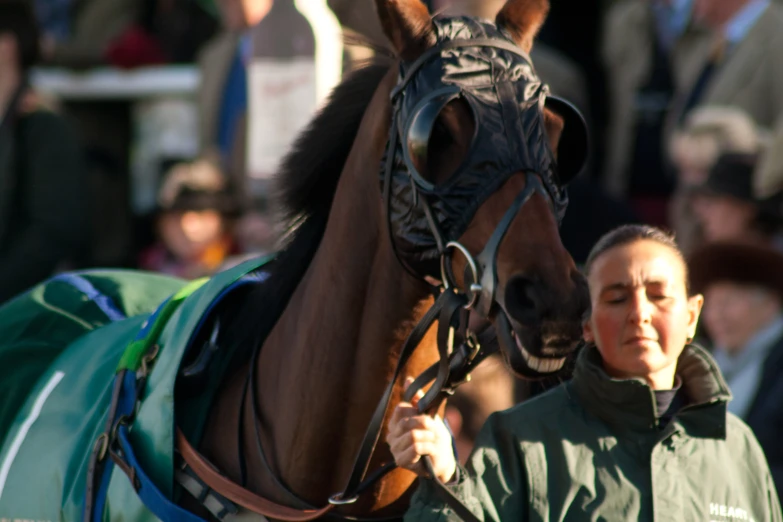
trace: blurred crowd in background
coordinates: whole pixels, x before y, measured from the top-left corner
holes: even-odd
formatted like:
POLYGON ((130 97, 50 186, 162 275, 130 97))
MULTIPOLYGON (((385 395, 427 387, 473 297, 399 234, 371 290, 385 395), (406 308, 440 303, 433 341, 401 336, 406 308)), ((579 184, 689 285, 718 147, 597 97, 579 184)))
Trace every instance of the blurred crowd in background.
MULTIPOLYGON (((265 94, 250 87, 250 66, 260 37, 297 39, 268 22, 275 9, 295 5, 289 0, 0 0, 0 303, 60 270, 101 266, 140 268, 191 278, 207 275, 245 256, 272 251, 280 234, 268 186, 248 181, 248 137, 252 132, 251 106, 265 94), (37 86, 37 72, 63 68, 75 76, 109 68, 120 76, 139 70, 161 70, 184 65, 198 71, 197 88, 187 103, 78 96, 60 97, 37 86)), ((730 408, 752 426, 763 445, 777 481, 783 480, 783 447, 773 444, 783 429, 783 294, 783 0, 552 0, 550 14, 531 56, 538 72, 554 93, 571 101, 584 113, 591 132, 591 158, 587 171, 570 186, 570 206, 562 227, 562 239, 578 264, 583 262, 594 241, 607 230, 624 223, 641 222, 672 228, 687 255, 695 290, 707 295, 700 340, 714 351, 734 395, 730 408)), ((495 360, 455 397, 449 412, 462 458, 486 415, 519 400, 514 381, 495 360)), ((372 0, 327 0, 347 43, 363 39, 383 47, 384 40, 372 0)), ((428 0, 430 12, 494 18, 505 0, 428 0)), ((345 45, 339 71, 346 75, 376 52, 373 46, 345 45)))

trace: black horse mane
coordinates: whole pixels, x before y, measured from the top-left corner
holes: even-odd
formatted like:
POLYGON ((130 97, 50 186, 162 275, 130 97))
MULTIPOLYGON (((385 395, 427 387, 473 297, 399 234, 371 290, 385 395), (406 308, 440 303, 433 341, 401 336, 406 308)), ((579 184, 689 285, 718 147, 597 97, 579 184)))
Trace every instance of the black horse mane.
POLYGON ((340 176, 357 135, 363 117, 381 80, 387 73, 391 63, 382 52, 379 57, 353 72, 333 91, 327 103, 295 141, 294 146, 284 159, 273 190, 274 205, 286 228, 282 246, 271 266, 263 268, 271 273, 268 281, 228 301, 225 317, 229 320, 230 344, 243 352, 261 343, 279 318, 311 263, 323 237, 340 176))

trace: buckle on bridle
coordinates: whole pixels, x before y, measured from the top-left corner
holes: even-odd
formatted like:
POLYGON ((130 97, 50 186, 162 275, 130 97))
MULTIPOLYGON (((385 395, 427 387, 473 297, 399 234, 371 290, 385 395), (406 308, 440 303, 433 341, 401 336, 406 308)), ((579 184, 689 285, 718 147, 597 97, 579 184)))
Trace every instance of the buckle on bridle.
POLYGON ((456 241, 449 241, 446 245, 441 257, 440 263, 441 271, 441 280, 445 290, 449 290, 452 286, 456 286, 451 276, 451 270, 447 268, 447 258, 449 258, 449 250, 453 248, 459 251, 465 257, 471 272, 473 281, 465 293, 469 295, 469 302, 463 307, 468 310, 472 309, 478 301, 480 294, 484 288, 478 283, 479 279, 478 267, 471 253, 462 245, 456 241))

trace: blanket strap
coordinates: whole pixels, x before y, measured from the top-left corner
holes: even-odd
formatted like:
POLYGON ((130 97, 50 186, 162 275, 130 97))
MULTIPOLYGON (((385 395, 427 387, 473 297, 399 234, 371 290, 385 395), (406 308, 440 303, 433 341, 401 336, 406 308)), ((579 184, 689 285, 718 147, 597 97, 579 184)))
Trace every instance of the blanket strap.
MULTIPOLYGON (((173 313, 183 300, 206 282, 206 278, 189 283, 173 296, 165 301, 149 317, 121 357, 114 380, 112 398, 103 432, 97 437, 89 460, 83 517, 84 522, 101 522, 104 507, 112 470, 115 464, 126 462, 122 457, 125 452, 118 450, 120 428, 126 428, 133 415, 140 394, 143 390, 148 366, 157 354, 157 340, 163 328, 173 313)), ((130 476, 135 488, 144 474, 135 470, 130 476)), ((146 489, 155 488, 150 482, 146 489)))

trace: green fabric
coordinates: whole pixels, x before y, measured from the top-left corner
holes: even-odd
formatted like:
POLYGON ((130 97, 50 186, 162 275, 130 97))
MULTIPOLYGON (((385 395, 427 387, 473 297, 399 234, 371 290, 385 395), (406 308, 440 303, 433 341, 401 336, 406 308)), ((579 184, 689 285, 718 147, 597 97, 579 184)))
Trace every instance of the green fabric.
MULTIPOLYGON (((216 275, 184 301, 171 317, 158 340, 161 350, 147 381, 144 397, 131 431, 131 441, 138 454, 139 460, 146 473, 167 495, 171 495, 173 487, 174 383, 182 356, 195 329, 204 313, 219 294, 229 285, 244 275, 266 264, 271 257, 249 260, 234 268, 216 275)), ((116 469, 112 481, 124 484, 129 481, 116 469)))
MULTIPOLYGON (((0 449, 0 472, 10 462, 6 483, 0 482, 0 518, 52 521, 81 521, 89 455, 93 444, 104 427, 111 397, 112 380, 121 358, 131 341, 143 327, 154 307, 150 307, 146 313, 94 329, 79 336, 63 349, 41 376, 11 424, 8 437, 0 449), (36 401, 49 383, 55 385, 43 404, 39 404, 40 416, 30 424, 36 401), (30 426, 15 456, 9 461, 10 450, 26 424, 30 426)), ((163 492, 171 496, 173 487, 174 386, 180 362, 190 339, 208 308, 224 289, 239 278, 265 264, 269 257, 249 261, 213 277, 184 299, 162 327, 157 342, 161 349, 148 377, 136 418, 131 428, 131 442, 144 470, 163 492)), ((127 477, 115 467, 111 477, 104 518, 116 520, 152 521, 156 519, 140 502, 127 477)), ((183 288, 183 281, 166 298, 183 288)), ((0 309, 0 321, 4 318, 4 309, 0 309)), ((37 317, 27 317, 31 323, 37 317)))
POLYGON ((204 278, 189 283, 175 294, 164 306, 160 313, 153 319, 154 323, 145 337, 131 342, 123 354, 117 368, 117 372, 125 369, 133 371, 137 371, 140 367, 143 356, 155 342, 158 338, 163 328, 173 313, 178 307, 182 301, 205 283, 208 279, 204 278))
MULTIPOLYGON (((68 345, 81 336, 111 322, 105 313, 79 290, 64 281, 48 280, 0 307, 0 371, 0 447, 18 411, 41 376, 68 345)), ((183 286, 184 280, 171 277, 128 270, 96 270, 79 274, 100 292, 112 299, 117 308, 128 317, 151 312, 165 299, 183 286)))
MULTIPOLYGON (((594 347, 585 348, 579 356, 573 380, 512 409, 492 415, 483 428, 466 469, 461 469, 452 490, 482 521, 548 521, 615 520, 664 521, 729 520, 782 521, 783 517, 765 457, 750 429, 737 418, 726 412, 727 388, 712 358, 701 347, 687 346, 677 368, 690 401, 665 428, 658 428, 652 390, 640 380, 613 380, 602 370, 600 357, 594 347)), ((409 521, 460 520, 437 497, 430 481, 422 481, 404 520, 409 521)))
POLYGON ((130 338, 135 336, 147 317, 141 315, 131 319, 111 324, 84 335, 70 345, 44 374, 12 425, 6 442, 0 452, 0 464, 7 465, 11 446, 27 420, 31 418, 35 400, 45 385, 60 372, 64 375, 45 402, 38 418, 31 426, 11 463, 0 501, 0 518, 21 519, 45 521, 80 521, 83 510, 88 458, 95 441, 103 430, 112 393, 112 381, 118 361, 130 338))

